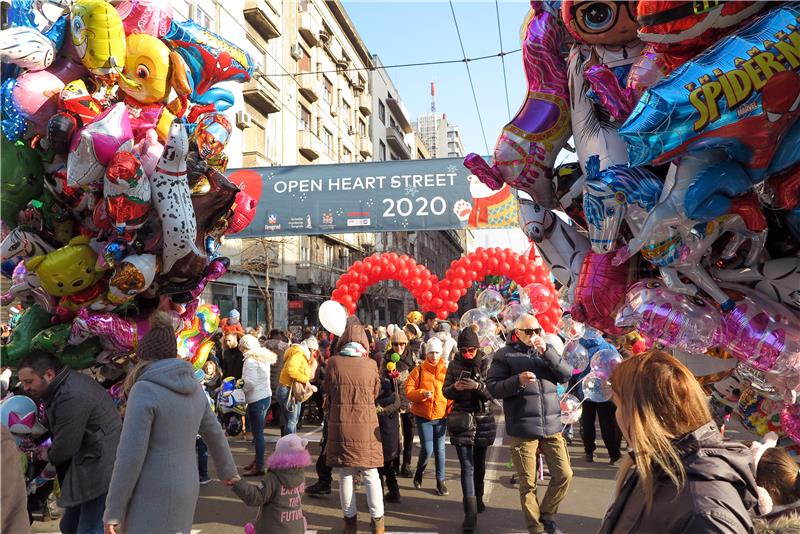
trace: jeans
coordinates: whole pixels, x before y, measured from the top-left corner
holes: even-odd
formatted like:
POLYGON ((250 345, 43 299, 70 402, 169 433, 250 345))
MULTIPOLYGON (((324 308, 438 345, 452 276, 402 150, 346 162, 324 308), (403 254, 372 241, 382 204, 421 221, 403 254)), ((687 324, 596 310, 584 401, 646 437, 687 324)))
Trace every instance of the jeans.
POLYGON ((103 534, 104 531, 103 518, 105 507, 106 493, 94 499, 75 506, 65 508, 59 526, 60 530, 62 534, 103 534))
MULTIPOLYGON (((383 498, 383 494, 378 469, 374 468, 368 469, 360 469, 363 475, 364 486, 366 490, 368 507, 372 518, 377 519, 383 517, 384 513, 383 498)), ((359 469, 357 468, 337 468, 335 469, 339 476, 340 486, 339 490, 341 507, 345 517, 353 517, 357 515, 357 506, 353 481, 353 477, 359 469)))
POLYGON ((464 497, 483 496, 485 469, 485 463, 487 451, 487 447, 478 447, 467 445, 458 445, 456 447, 461 469, 461 482, 462 492, 464 497))
POLYGON ((266 416, 272 397, 266 397, 262 399, 247 405, 247 412, 251 426, 251 430, 255 447, 255 469, 260 470, 264 468, 265 450, 264 429, 266 416))
POLYGON ((429 420, 416 415, 416 422, 421 444, 421 448, 417 468, 418 471, 424 471, 430 456, 435 452, 436 477, 437 481, 443 481, 445 477, 445 449, 446 419, 429 420))
POLYGON ((208 472, 208 450, 207 446, 201 437, 196 437, 196 449, 198 468, 199 479, 205 479, 209 477, 208 472))
POLYGON ((401 426, 403 437, 402 464, 405 466, 411 463, 413 445, 414 431, 414 415, 409 412, 401 413, 401 426))
POLYGON ((602 438, 611 459, 617 459, 621 457, 620 451, 622 435, 616 421, 615 415, 616 407, 612 401, 597 403, 586 400, 582 404, 581 425, 581 435, 586 454, 592 454, 596 448, 595 443, 596 436, 595 423, 597 417, 599 420, 602 438))
POLYGON ((544 532, 543 521, 553 520, 560 504, 566 496, 573 474, 570 464, 568 451, 564 437, 559 433, 537 439, 511 438, 511 453, 514 466, 518 476, 521 506, 524 513, 527 527, 530 533, 544 532), (541 450, 550 472, 550 482, 540 505, 537 499, 537 450, 541 450))
POLYGON ((280 405, 281 413, 285 422, 285 424, 281 431, 281 435, 295 434, 300 415, 301 403, 291 402, 291 411, 287 409, 287 402, 290 396, 290 391, 288 387, 281 384, 277 389, 276 396, 280 405))

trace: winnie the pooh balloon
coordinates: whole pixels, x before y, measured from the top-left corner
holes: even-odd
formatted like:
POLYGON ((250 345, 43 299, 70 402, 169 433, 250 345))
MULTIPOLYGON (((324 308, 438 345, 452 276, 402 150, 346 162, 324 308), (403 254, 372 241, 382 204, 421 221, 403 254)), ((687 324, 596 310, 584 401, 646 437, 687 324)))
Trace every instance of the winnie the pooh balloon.
POLYGON ((43 289, 52 296, 59 297, 76 294, 92 286, 104 276, 104 271, 96 269, 97 254, 89 245, 90 239, 86 236, 78 236, 70 240, 67 245, 43 256, 38 256, 28 259, 25 265, 29 271, 35 273, 43 289))

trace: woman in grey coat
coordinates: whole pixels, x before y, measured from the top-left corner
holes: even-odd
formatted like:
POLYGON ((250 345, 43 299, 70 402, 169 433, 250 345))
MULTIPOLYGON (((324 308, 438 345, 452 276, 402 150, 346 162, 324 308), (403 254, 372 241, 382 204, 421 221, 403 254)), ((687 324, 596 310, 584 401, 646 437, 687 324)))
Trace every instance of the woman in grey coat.
POLYGON ((138 345, 137 354, 140 362, 131 374, 126 385, 129 390, 121 438, 106 502, 104 521, 106 534, 117 534, 116 526, 125 534, 164 532, 169 533, 190 533, 199 491, 199 481, 195 449, 195 440, 198 432, 206 443, 222 480, 232 480, 238 477, 236 467, 221 427, 213 413, 199 382, 194 378, 191 364, 177 357, 175 336, 170 315, 157 311, 151 319, 151 329, 138 345))

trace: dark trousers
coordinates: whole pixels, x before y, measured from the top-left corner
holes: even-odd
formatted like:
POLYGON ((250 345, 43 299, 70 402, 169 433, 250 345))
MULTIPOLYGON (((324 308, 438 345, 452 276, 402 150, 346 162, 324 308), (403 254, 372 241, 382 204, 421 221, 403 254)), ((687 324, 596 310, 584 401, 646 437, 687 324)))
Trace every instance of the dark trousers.
POLYGON ((82 503, 78 505, 65 508, 59 526, 62 534, 104 534, 103 516, 105 507, 106 493, 92 500, 82 503))
POLYGON ((415 425, 414 416, 411 412, 401 413, 401 423, 403 439, 402 461, 403 465, 410 465, 411 463, 413 446, 413 442, 415 431, 415 425))
POLYGON ((484 492, 485 463, 487 451, 487 447, 478 447, 466 445, 458 445, 456 447, 461 469, 461 473, 460 477, 463 497, 482 497, 484 492))
POLYGON ((596 436, 595 425, 596 418, 599 418, 601 433, 603 441, 608 451, 610 458, 615 459, 621 456, 620 450, 622 435, 615 418, 615 414, 616 408, 612 401, 597 403, 585 399, 582 406, 581 423, 581 434, 586 454, 592 454, 596 448, 595 443, 596 436))
POLYGON ((326 460, 326 448, 328 439, 327 422, 324 422, 323 427, 322 438, 320 444, 320 452, 315 467, 319 482, 330 485, 332 484, 332 468, 327 465, 326 460))
POLYGON ((196 449, 198 468, 198 472, 200 479, 208 478, 208 450, 207 446, 201 437, 196 437, 196 449))
POLYGON ((384 484, 384 490, 393 491, 398 491, 399 489, 396 474, 397 465, 399 460, 398 457, 385 462, 383 466, 378 469, 382 484, 384 484))

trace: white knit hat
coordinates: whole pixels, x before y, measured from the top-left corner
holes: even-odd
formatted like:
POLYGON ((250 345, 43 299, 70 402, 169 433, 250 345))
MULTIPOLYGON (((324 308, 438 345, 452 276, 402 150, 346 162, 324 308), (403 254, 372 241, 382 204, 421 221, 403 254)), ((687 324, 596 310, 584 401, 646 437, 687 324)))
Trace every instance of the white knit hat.
POLYGON ((443 350, 443 346, 441 341, 437 338, 433 337, 425 344, 425 354, 432 353, 430 352, 441 354, 443 350))

